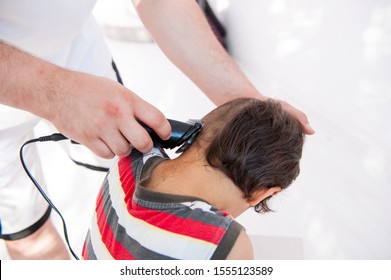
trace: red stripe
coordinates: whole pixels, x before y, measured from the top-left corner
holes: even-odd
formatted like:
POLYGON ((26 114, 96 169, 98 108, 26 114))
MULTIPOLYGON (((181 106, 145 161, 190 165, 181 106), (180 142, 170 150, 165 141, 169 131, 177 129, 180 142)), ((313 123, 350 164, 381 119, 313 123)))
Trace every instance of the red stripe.
POLYGON ((164 230, 179 234, 188 236, 209 242, 217 245, 221 240, 225 234, 226 230, 218 226, 213 225, 209 225, 195 220, 178 217, 173 214, 168 213, 150 209, 144 208, 134 203, 133 202, 131 208, 128 204, 128 212, 133 216, 140 219, 145 221, 149 224, 164 230))
POLYGON ((82 258, 85 260, 89 260, 88 253, 86 249, 86 241, 84 241, 82 252, 82 258))
POLYGON ((101 235, 101 239, 110 253, 114 259, 118 259, 122 260, 129 259, 135 259, 126 249, 122 244, 115 239, 115 236, 110 227, 107 223, 107 218, 105 214, 103 209, 102 196, 102 191, 100 190, 98 197, 98 201, 96 210, 98 227, 101 235))
POLYGON ((135 181, 131 164, 131 160, 130 157, 122 157, 118 162, 119 175, 122 189, 123 189, 125 196, 124 200, 127 205, 131 203, 133 196, 133 195, 135 188, 135 181))

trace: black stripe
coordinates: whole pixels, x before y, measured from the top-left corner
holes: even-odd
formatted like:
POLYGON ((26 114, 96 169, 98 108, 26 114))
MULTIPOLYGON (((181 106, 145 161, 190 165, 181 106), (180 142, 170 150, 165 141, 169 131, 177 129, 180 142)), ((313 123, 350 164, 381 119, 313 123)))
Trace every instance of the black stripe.
POLYGON ((211 258, 211 260, 225 260, 232 249, 240 233, 243 229, 243 228, 240 224, 235 221, 232 221, 232 222, 226 233, 216 249, 214 253, 211 258))
POLYGON ((15 233, 9 234, 4 234, 0 235, 0 238, 6 240, 18 240, 26 237, 32 234, 38 230, 48 219, 50 217, 51 209, 49 206, 48 208, 44 215, 35 223, 29 227, 21 231, 15 233))
POLYGON ((115 72, 116 76, 118 82, 123 85, 123 82, 118 69, 113 59, 112 61, 112 67, 115 72))
POLYGON ((82 166, 88 169, 101 172, 108 172, 109 170, 109 168, 97 166, 85 163, 80 162, 70 157, 71 160, 77 165, 82 166))

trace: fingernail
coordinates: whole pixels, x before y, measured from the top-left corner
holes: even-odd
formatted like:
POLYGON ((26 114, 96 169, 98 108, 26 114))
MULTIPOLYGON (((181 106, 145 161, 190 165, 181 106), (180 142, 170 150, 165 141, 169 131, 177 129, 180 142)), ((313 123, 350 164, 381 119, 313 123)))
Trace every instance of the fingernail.
POLYGON ((315 131, 308 122, 306 125, 306 128, 309 133, 310 134, 314 134, 315 132, 315 131))
POLYGON ((168 133, 170 134, 163 140, 169 140, 171 137, 172 136, 172 132, 168 133))

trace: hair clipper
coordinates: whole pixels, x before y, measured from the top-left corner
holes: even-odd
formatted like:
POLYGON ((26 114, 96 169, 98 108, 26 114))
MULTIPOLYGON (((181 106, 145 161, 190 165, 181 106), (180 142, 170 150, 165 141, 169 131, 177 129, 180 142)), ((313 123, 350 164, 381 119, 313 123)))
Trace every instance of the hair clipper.
POLYGON ((171 149, 178 147, 181 147, 175 153, 181 153, 185 151, 193 142, 196 137, 201 130, 203 126, 203 120, 190 120, 185 123, 179 121, 168 119, 172 129, 171 137, 167 140, 163 140, 149 127, 140 121, 139 122, 147 131, 152 139, 156 147, 171 149))

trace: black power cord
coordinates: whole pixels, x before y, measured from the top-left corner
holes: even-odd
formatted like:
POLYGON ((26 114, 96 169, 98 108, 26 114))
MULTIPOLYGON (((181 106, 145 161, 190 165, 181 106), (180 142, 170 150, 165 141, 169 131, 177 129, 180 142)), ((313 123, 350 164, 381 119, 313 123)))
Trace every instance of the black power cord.
POLYGON ((65 236, 66 243, 71 253, 76 260, 79 260, 79 258, 75 252, 73 250, 70 244, 68 236, 68 233, 65 221, 61 213, 60 212, 45 192, 40 185, 32 175, 26 165, 23 156, 23 148, 27 145, 38 142, 57 141, 67 140, 68 138, 63 135, 59 133, 54 134, 37 138, 26 141, 21 147, 19 152, 20 158, 21 163, 26 173, 33 183, 37 189, 41 194, 47 202, 52 209, 59 215, 62 221, 64 233, 64 238, 65 236))

